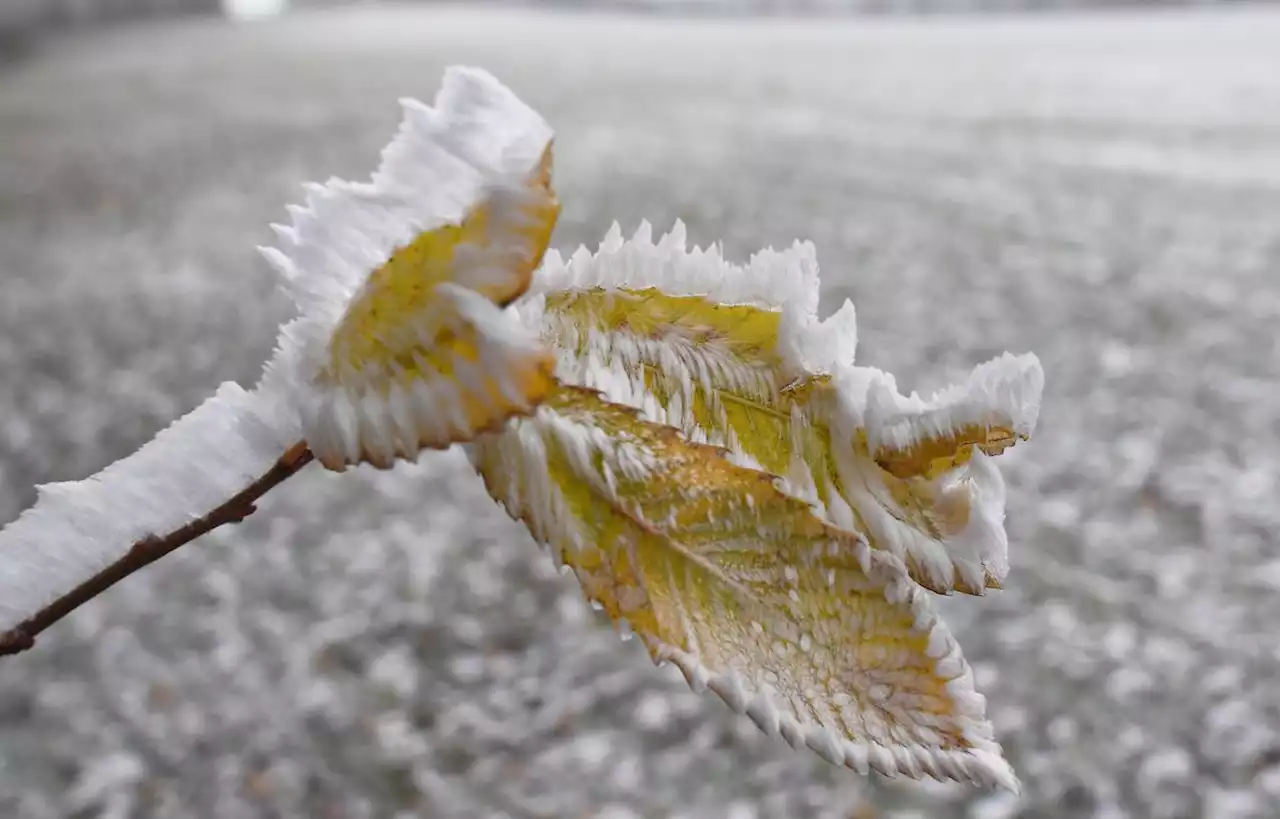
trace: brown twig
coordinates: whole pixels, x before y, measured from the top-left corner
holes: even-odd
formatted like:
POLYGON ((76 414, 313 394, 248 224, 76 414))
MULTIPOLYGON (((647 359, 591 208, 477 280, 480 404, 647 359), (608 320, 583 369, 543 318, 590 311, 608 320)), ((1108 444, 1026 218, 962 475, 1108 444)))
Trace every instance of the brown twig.
POLYGON ((270 490, 292 476, 313 460, 313 454, 303 441, 290 447, 268 471, 231 498, 204 516, 164 535, 150 535, 135 543, 124 556, 53 602, 25 621, 0 635, 0 657, 19 653, 33 647, 37 636, 80 606, 108 589, 125 578, 189 542, 224 524, 240 522, 256 510, 255 503, 270 490))

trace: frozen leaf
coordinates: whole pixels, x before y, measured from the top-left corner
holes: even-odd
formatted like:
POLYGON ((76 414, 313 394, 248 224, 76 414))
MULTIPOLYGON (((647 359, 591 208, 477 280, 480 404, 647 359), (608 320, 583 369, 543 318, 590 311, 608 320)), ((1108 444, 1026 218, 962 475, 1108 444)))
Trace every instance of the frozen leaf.
POLYGON ((601 390, 610 400, 639 408, 649 420, 674 425, 692 439, 727 448, 734 462, 781 476, 784 490, 815 505, 829 522, 864 533, 874 547, 902 557, 916 582, 938 592, 957 590, 975 594, 1000 585, 1008 569, 1002 478, 988 457, 1032 434, 1044 378, 1035 356, 1003 356, 977 368, 966 382, 926 400, 900 395, 891 375, 853 364, 857 321, 849 301, 823 322, 817 316, 819 281, 813 246, 799 242, 786 252, 761 251, 742 266, 725 261, 716 249, 687 249, 682 224, 654 243, 647 223, 626 243, 615 225, 595 255, 582 248, 566 261, 552 252, 526 298, 516 303, 522 318, 558 351, 560 379, 601 390))
POLYGON ((807 746, 829 761, 863 771, 972 781, 1016 789, 1017 783, 999 748, 960 649, 896 557, 869 548, 864 538, 822 522, 805 503, 780 491, 769 475, 731 464, 717 448, 688 441, 675 429, 644 420, 635 409, 609 402, 594 390, 565 386, 554 391, 531 418, 516 421, 503 434, 481 437, 472 446, 472 459, 492 495, 576 574, 587 596, 643 641, 655 661, 675 663, 697 691, 707 686, 769 734, 779 734, 795 747, 807 746))
POLYGON ((364 461, 387 468, 398 458, 414 458, 422 448, 441 448, 501 425, 510 415, 528 412, 550 387, 553 359, 531 334, 500 309, 525 291, 545 251, 560 210, 551 185, 551 130, 542 118, 484 71, 450 69, 434 109, 406 101, 404 124, 370 183, 331 182, 310 188, 306 207, 292 209, 292 225, 277 227, 281 246, 264 249, 300 308, 300 317, 283 330, 280 354, 269 368, 287 383, 299 406, 304 436, 320 461, 333 470, 364 461))

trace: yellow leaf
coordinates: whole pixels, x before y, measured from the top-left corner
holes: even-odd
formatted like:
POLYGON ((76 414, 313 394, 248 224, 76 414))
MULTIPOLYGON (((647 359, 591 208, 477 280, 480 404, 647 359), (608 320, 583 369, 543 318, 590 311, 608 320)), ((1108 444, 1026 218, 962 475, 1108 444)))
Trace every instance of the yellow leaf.
POLYGON ((770 734, 780 734, 795 747, 808 746, 829 761, 863 771, 965 780, 1016 788, 958 647, 896 557, 870 549, 863 538, 823 522, 801 501, 779 491, 770 475, 733 465, 715 448, 686 441, 674 428, 644 421, 634 409, 607 401, 593 390, 561 385, 531 417, 514 422, 503 434, 484 436, 474 443, 471 455, 491 494, 577 574, 585 593, 618 622, 625 619, 656 660, 675 663, 695 688, 708 687, 770 734))
MULTIPOLYGON (((612 400, 640 408, 648 419, 676 426, 691 439, 726 447, 733 462, 779 475, 786 492, 816 505, 830 522, 863 533, 874 547, 902 557, 915 581, 941 594, 956 590, 974 594, 999 585, 1004 572, 1003 492, 998 473, 973 459, 974 450, 995 455, 1017 439, 1014 420, 998 405, 957 426, 948 417, 933 425, 887 413, 881 423, 889 432, 875 437, 868 426, 868 382, 863 380, 856 395, 827 373, 789 376, 781 350, 781 313, 753 306, 716 304, 701 296, 671 296, 652 288, 640 290, 590 288, 546 293, 543 337, 561 352, 560 378, 601 390, 612 400)), ((879 371, 848 368, 860 376, 879 371)))
POLYGON ((562 353, 561 377, 605 391, 611 398, 643 408, 649 419, 677 427, 693 440, 709 442, 756 459, 762 468, 780 474, 788 459, 788 447, 775 433, 791 420, 779 414, 780 360, 775 350, 781 314, 747 305, 719 305, 697 296, 671 296, 652 288, 638 291, 594 289, 553 292, 546 296, 546 339, 562 353), (751 440, 750 450, 737 445, 743 436, 751 440), (647 395, 653 402, 641 407, 647 395))
POLYGON ((555 357, 500 310, 525 291, 545 251, 561 209, 550 184, 551 150, 550 145, 523 190, 495 190, 458 224, 431 229, 397 250, 372 274, 335 329, 329 347, 329 359, 315 380, 331 391, 331 403, 318 408, 338 422, 312 426, 333 429, 342 440, 318 447, 322 462, 333 470, 358 461, 389 468, 397 458, 412 458, 423 448, 443 448, 500 426, 510 416, 529 412, 551 388, 555 357))

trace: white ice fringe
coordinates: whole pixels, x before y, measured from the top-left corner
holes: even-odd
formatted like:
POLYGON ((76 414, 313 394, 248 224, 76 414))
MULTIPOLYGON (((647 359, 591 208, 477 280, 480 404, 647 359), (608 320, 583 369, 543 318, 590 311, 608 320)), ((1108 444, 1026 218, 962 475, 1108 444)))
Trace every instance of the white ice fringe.
POLYGON ((1008 541, 1004 525, 1006 492, 1003 478, 993 459, 975 450, 968 463, 934 480, 940 496, 967 497, 968 523, 958 532, 936 542, 889 510, 895 505, 875 461, 856 456, 852 442, 855 429, 864 429, 871 459, 888 450, 900 450, 972 425, 983 428, 1004 427, 1021 437, 1033 434, 1038 417, 1044 381, 1042 366, 1033 354, 1017 356, 1006 353, 975 368, 964 383, 944 389, 926 400, 914 393, 907 397, 898 392, 894 376, 873 368, 850 366, 838 371, 836 379, 840 410, 834 419, 834 439, 845 442, 837 448, 836 466, 848 501, 856 506, 863 522, 882 547, 902 557, 913 557, 929 576, 935 588, 950 588, 956 572, 971 590, 983 588, 987 574, 1002 582, 1009 570, 1008 541))
POLYGON ((369 183, 356 183, 334 178, 324 185, 308 184, 306 206, 289 206, 292 225, 273 225, 280 246, 260 249, 284 279, 284 289, 296 303, 301 317, 316 323, 321 347, 326 345, 331 331, 372 270, 386 262, 393 252, 426 231, 460 221, 490 190, 522 188, 553 135, 546 121, 488 73, 476 68, 447 68, 434 108, 413 99, 400 100, 405 114, 398 133, 382 153, 381 163, 369 183))
POLYGON ((556 250, 549 251, 525 298, 517 304, 527 325, 540 329, 545 295, 571 290, 602 289, 656 289, 670 296, 702 296, 713 302, 731 305, 748 305, 782 313, 778 349, 788 376, 831 371, 854 360, 857 337, 855 309, 849 299, 825 321, 819 321, 820 284, 815 246, 810 242, 798 241, 782 252, 768 247, 752 255, 744 266, 726 260, 718 246, 689 248, 685 224, 677 219, 671 231, 654 241, 652 225, 644 220, 631 238, 624 241, 621 227, 615 222, 594 254, 583 245, 566 260, 556 250))
POLYGON ((866 427, 869 448, 873 456, 883 450, 907 449, 928 439, 942 437, 950 431, 970 426, 1006 426, 1017 436, 1032 436, 1037 422, 1044 382, 1043 370, 1035 354, 1014 355, 1006 353, 976 367, 962 384, 949 386, 925 400, 916 393, 906 396, 899 393, 893 375, 871 368, 851 367, 837 373, 843 408, 855 422, 866 427))

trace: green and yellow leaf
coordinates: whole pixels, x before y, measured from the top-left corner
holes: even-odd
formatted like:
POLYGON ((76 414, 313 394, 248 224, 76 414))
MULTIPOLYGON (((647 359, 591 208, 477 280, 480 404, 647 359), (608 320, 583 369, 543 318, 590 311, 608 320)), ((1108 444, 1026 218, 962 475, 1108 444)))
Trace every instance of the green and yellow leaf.
POLYGON ((828 761, 858 770, 973 781, 1017 788, 998 747, 960 650, 896 557, 869 548, 864 538, 824 522, 804 502, 779 490, 771 476, 730 463, 719 448, 687 441, 676 429, 644 420, 635 409, 609 402, 594 390, 561 385, 533 415, 473 443, 472 459, 492 495, 576 574, 584 590, 617 624, 625 620, 656 661, 675 663, 695 689, 708 687, 770 734, 780 734, 795 747, 808 746, 828 761))
MULTIPOLYGON (((372 416, 352 440, 343 442, 348 462, 368 462, 386 469, 398 458, 413 458, 422 448, 443 448, 501 426, 511 416, 529 412, 550 389, 554 368, 554 355, 501 313, 501 307, 523 293, 545 250, 560 210, 550 184, 550 147, 525 192, 496 194, 479 205, 459 223, 427 231, 396 252, 374 272, 333 333, 329 362, 316 379, 323 385, 361 392, 372 416), (498 202, 497 197, 514 197, 516 203, 498 202)), ((339 469, 342 462, 325 463, 339 469)))
MULTIPOLYGON (((650 287, 640 290, 587 287, 545 293, 542 336, 560 352, 560 378, 601 390, 611 399, 643 410, 646 418, 679 427, 690 439, 725 447, 735 462, 781 476, 785 491, 816 505, 830 522, 865 534, 873 547, 900 556, 916 582, 942 594, 954 590, 975 594, 999 585, 1007 569, 1003 514, 1003 486, 998 472, 984 460, 1029 433, 1014 407, 991 401, 985 408, 966 394, 956 407, 896 406, 892 379, 879 371, 849 366, 832 373, 797 373, 786 353, 789 341, 783 312, 753 305, 713 303, 703 296, 672 296, 650 287)), ((971 381, 992 396, 1000 391, 1039 394, 1030 364, 1007 357, 985 367, 1003 370, 994 377, 980 367, 971 381)))
POLYGON ((409 100, 400 130, 369 183, 330 182, 309 187, 306 206, 291 208, 292 224, 276 227, 281 245, 264 249, 299 309, 299 317, 284 328, 271 374, 297 403, 302 434, 319 461, 335 471, 362 462, 385 468, 426 448, 443 448, 501 426, 510 416, 529 412, 552 385, 554 358, 534 333, 502 309, 526 291, 549 243, 560 209, 552 184, 552 131, 545 121, 492 76, 478 69, 450 68, 433 108, 409 100))

